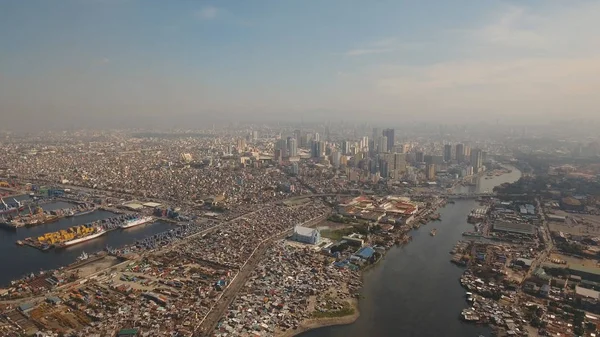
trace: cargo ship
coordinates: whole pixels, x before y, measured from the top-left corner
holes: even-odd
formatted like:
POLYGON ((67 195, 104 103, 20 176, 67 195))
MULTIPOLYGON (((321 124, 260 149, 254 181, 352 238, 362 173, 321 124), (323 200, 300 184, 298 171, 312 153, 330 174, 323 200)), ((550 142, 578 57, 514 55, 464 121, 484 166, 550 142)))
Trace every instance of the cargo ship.
POLYGON ((154 221, 154 218, 150 216, 144 216, 138 217, 140 216, 135 216, 135 217, 128 219, 124 220, 122 224, 119 226, 123 229, 125 229, 133 227, 150 222, 154 221))
POLYGON ((91 224, 80 225, 71 227, 66 230, 62 230, 55 232, 50 232, 36 238, 27 238, 25 242, 30 242, 32 245, 41 249, 44 247, 64 247, 87 241, 98 237, 108 232, 105 228, 93 223, 91 224))
POLYGON ((67 241, 63 241, 56 244, 56 247, 65 247, 73 245, 94 239, 99 237, 103 235, 108 232, 106 230, 100 227, 92 227, 93 229, 91 233, 91 234, 84 235, 67 241))

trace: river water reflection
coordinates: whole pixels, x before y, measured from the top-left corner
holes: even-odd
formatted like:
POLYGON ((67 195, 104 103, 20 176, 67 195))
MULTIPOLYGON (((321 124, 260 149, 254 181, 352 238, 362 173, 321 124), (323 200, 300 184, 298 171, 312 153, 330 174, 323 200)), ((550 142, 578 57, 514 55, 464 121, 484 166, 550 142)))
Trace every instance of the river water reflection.
MULTIPOLYGON (((459 320, 459 314, 467 305, 464 289, 460 286, 459 278, 464 270, 448 262, 452 256, 448 253, 458 240, 462 239, 461 232, 472 230, 472 226, 466 222, 467 214, 479 204, 472 200, 459 200, 454 204, 449 204, 440 210, 442 221, 431 223, 412 233, 413 241, 405 246, 391 249, 383 261, 365 274, 361 300, 359 305, 361 315, 355 323, 344 326, 327 327, 310 331, 299 335, 303 337, 410 337, 436 336, 453 337, 488 336, 492 333, 489 328, 467 324, 459 320), (434 238, 429 235, 429 227, 437 227, 437 234, 434 238)), ((476 186, 459 187, 457 193, 481 192, 506 182, 519 180, 520 172, 511 166, 512 173, 488 179, 484 177, 477 178, 476 186)))

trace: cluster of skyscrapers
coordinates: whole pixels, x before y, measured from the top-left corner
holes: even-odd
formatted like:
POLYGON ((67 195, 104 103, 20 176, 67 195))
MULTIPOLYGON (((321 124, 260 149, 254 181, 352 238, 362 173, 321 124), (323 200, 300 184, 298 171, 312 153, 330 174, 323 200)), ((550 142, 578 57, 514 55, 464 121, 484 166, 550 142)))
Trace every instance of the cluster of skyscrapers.
MULTIPOLYGON (((424 173, 427 180, 436 181, 436 172, 446 170, 446 168, 455 167, 464 168, 463 176, 478 173, 482 170, 485 152, 477 148, 472 149, 467 145, 461 143, 453 145, 445 144, 440 155, 427 154, 422 150, 410 151, 410 144, 396 144, 396 133, 394 129, 386 129, 374 128, 371 136, 356 137, 352 140, 344 140, 340 142, 333 143, 329 140, 323 140, 319 133, 303 133, 299 130, 295 130, 292 136, 279 139, 275 144, 274 153, 274 159, 280 161, 284 158, 290 158, 290 162, 294 163, 300 159, 299 148, 309 149, 309 154, 303 152, 303 158, 309 156, 319 162, 330 164, 335 168, 344 167, 373 176, 384 178, 400 179, 404 174, 415 174, 415 169, 424 173), (408 161, 414 164, 410 166, 406 166, 408 161)), ((330 139, 329 129, 325 128, 325 138, 330 139)), ((297 171, 297 163, 294 170, 297 171)))

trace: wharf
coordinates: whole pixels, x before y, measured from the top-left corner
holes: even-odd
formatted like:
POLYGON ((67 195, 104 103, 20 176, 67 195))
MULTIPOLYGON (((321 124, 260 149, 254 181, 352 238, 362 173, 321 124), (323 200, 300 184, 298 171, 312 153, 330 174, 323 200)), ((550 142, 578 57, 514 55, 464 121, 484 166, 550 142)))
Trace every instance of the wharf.
POLYGON ((104 259, 107 255, 108 254, 99 254, 99 255, 88 257, 87 259, 83 260, 79 260, 71 264, 66 267, 66 270, 70 270, 79 268, 91 263, 104 259))
POLYGON ((47 251, 54 247, 49 245, 48 246, 44 246, 40 244, 35 243, 28 240, 23 241, 19 240, 18 242, 17 240, 17 244, 22 245, 27 245, 27 246, 35 248, 41 251, 47 251))

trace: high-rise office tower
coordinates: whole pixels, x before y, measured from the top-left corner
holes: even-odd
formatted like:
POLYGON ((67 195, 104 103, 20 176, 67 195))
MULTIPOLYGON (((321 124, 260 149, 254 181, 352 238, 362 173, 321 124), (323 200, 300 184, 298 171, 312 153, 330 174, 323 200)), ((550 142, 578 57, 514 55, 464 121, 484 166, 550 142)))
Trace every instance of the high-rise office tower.
POLYGON ((360 143, 360 150, 361 152, 366 148, 369 146, 369 140, 367 136, 363 136, 360 143))
POLYGON ((300 143, 299 143, 301 148, 308 148, 310 144, 309 137, 310 136, 306 133, 304 134, 302 134, 300 138, 300 143))
POLYGON ((283 154, 281 149, 280 148, 276 148, 274 152, 274 158, 273 158, 277 163, 281 163, 283 159, 283 154))
POLYGON ((383 136, 379 138, 377 148, 379 153, 383 153, 388 152, 388 148, 387 147, 388 143, 387 141, 387 137, 383 136))
POLYGON ((394 162, 393 169, 399 172, 404 173, 406 170, 406 154, 402 153, 396 153, 392 156, 394 156, 394 162))
POLYGON ((444 147, 444 161, 446 162, 450 162, 452 158, 452 147, 450 144, 446 144, 444 147))
POLYGON ((254 130, 253 132, 252 130, 252 139, 253 141, 257 141, 258 139, 258 131, 254 130))
POLYGON ((295 140, 296 138, 297 144, 297 145, 301 147, 302 146, 302 142, 301 135, 302 135, 301 130, 297 129, 293 131, 294 135, 295 140))
POLYGON ((348 154, 350 151, 350 142, 349 142, 346 140, 345 139, 342 143, 341 150, 344 155, 348 154))
POLYGON ((287 141, 288 151, 288 155, 291 157, 296 157, 298 154, 298 150, 297 143, 296 139, 292 137, 288 137, 288 143, 287 141))
POLYGON ((482 151, 479 149, 473 149, 470 154, 470 161, 471 165, 473 168, 473 173, 479 173, 482 167, 482 151))
POLYGON ((281 151, 281 153, 283 157, 287 157, 287 139, 283 138, 284 139, 279 139, 276 144, 276 149, 282 150, 281 151))
POLYGON ((456 144, 456 159, 459 164, 464 162, 465 160, 465 158, 464 145, 460 143, 458 144, 456 144))
POLYGON ((389 166, 390 167, 388 160, 387 161, 385 157, 381 157, 383 158, 379 158, 379 172, 382 178, 388 178, 390 174, 389 166))
POLYGON ((382 138, 382 132, 380 128, 373 128, 373 131, 372 138, 375 142, 375 144, 378 144, 378 140, 381 136, 382 138))
POLYGON ((340 152, 336 151, 333 151, 331 154, 331 163, 334 168, 339 168, 340 164, 341 156, 340 152))
POLYGON ((241 152, 245 151, 246 147, 246 143, 245 139, 241 138, 239 140, 238 138, 236 149, 239 152, 241 152))
POLYGON ((418 151, 417 153, 416 151, 415 160, 416 162, 420 163, 425 161, 425 156, 424 152, 420 151, 418 151))
POLYGON ((470 146, 466 145, 464 147, 464 157, 465 159, 463 160, 468 161, 470 158, 471 150, 470 146))
POLYGON ((325 151, 325 143, 322 141, 315 141, 314 140, 313 145, 312 157, 319 158, 323 156, 325 151))
POLYGON ((387 137, 387 151, 392 152, 394 151, 395 141, 395 130, 393 129, 385 129, 383 132, 383 136, 387 137))
POLYGON ((314 140, 318 142, 319 140, 320 142, 320 137, 319 133, 315 133, 314 136, 314 140))
POLYGON ((435 172, 435 164, 427 164, 426 169, 426 178, 430 181, 432 181, 436 179, 435 172))

